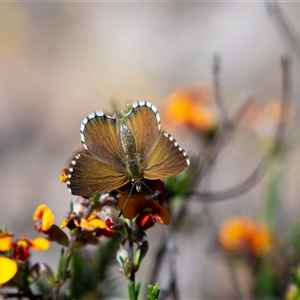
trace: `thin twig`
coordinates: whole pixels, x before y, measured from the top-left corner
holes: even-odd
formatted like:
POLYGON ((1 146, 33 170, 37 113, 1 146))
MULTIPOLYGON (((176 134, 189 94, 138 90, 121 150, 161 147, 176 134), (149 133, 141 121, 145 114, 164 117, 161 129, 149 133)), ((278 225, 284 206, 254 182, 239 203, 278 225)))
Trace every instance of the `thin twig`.
POLYGON ((284 14, 279 4, 275 1, 266 1, 266 5, 267 11, 274 22, 279 33, 283 39, 284 41, 283 45, 289 45, 290 49, 287 49, 293 51, 299 60, 300 62, 300 39, 297 35, 296 31, 290 23, 287 18, 284 14))
POLYGON ((220 65, 221 59, 219 55, 215 55, 214 57, 213 66, 213 79, 215 95, 215 99, 218 106, 220 110, 223 120, 225 123, 228 122, 228 113, 224 104, 224 103, 220 89, 220 65))
POLYGON ((203 201, 220 200, 224 200, 238 196, 248 190, 256 184, 261 178, 264 174, 270 163, 273 157, 282 149, 284 137, 286 121, 286 113, 291 101, 291 65, 290 58, 287 56, 282 58, 282 93, 281 104, 282 106, 280 120, 278 125, 274 143, 271 149, 262 159, 254 170, 250 175, 250 176, 235 186, 224 191, 213 193, 212 192, 206 193, 198 192, 198 191, 193 194, 197 196, 203 201))
POLYGON ((155 279, 161 267, 161 262, 165 257, 166 254, 168 254, 169 262, 169 280, 168 284, 165 288, 161 290, 159 298, 161 300, 168 298, 175 300, 179 300, 179 295, 177 283, 176 264, 177 251, 175 242, 174 229, 171 227, 169 236, 168 236, 167 240, 162 243, 156 256, 157 259, 155 261, 156 265, 153 270, 151 280, 150 282, 154 282, 155 279))
POLYGON ((236 299, 242 300, 243 299, 244 299, 242 291, 241 291, 239 282, 233 262, 230 257, 226 256, 226 258, 228 266, 229 273, 230 279, 232 283, 236 295, 236 299))
POLYGON ((154 284, 155 281, 158 276, 161 266, 166 254, 166 244, 165 239, 164 237, 164 241, 160 243, 160 246, 157 251, 154 260, 154 262, 151 274, 149 281, 150 284, 154 284))
POLYGON ((177 283, 176 266, 176 262, 177 252, 175 241, 174 230, 172 230, 168 241, 169 265, 170 280, 169 283, 169 292, 171 296, 171 299, 176 300, 180 299, 179 298, 178 288, 177 283))

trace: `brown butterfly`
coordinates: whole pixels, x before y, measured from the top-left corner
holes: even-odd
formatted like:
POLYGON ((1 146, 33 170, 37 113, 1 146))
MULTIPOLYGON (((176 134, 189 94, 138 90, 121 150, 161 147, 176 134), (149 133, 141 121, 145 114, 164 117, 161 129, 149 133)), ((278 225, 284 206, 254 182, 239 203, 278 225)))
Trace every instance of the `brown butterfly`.
POLYGON ((94 194, 105 192, 117 189, 132 181, 139 188, 143 179, 155 180, 172 176, 177 174, 184 170, 189 164, 189 160, 187 154, 178 144, 172 136, 160 129, 160 118, 156 107, 148 102, 138 101, 131 104, 129 111, 119 118, 106 115, 103 111, 98 112, 94 112, 85 118, 82 123, 80 129, 80 135, 85 151, 82 151, 75 155, 69 167, 67 185, 71 194, 88 197, 94 194))

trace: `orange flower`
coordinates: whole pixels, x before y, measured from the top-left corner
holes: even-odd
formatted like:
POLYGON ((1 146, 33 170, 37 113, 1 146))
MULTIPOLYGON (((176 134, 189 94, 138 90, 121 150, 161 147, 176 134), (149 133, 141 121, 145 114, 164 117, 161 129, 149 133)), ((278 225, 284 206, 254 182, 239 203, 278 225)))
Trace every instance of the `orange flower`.
POLYGON ((258 257, 268 252, 271 246, 271 238, 270 233, 267 227, 262 223, 256 222, 247 217, 234 217, 229 219, 225 220, 221 227, 219 234, 219 239, 221 244, 224 249, 231 252, 244 253, 253 255, 258 257))
POLYGON ((39 206, 38 206, 33 215, 33 220, 36 221, 36 227, 37 231, 40 231, 45 232, 49 231, 52 226, 53 224, 54 226, 54 216, 50 208, 48 207, 44 204, 43 204, 39 206))
POLYGON ((213 130, 216 126, 217 122, 215 117, 212 112, 205 103, 209 97, 211 93, 209 87, 202 85, 196 86, 190 86, 178 89, 168 96, 165 102, 165 109, 163 113, 163 117, 165 118, 167 123, 178 125, 185 125, 190 126, 201 131, 207 132, 213 130))
POLYGON ((161 204, 157 201, 153 199, 147 201, 143 193, 136 193, 131 195, 125 194, 121 194, 118 203, 118 207, 122 212, 123 216, 128 219, 134 219, 138 215, 142 213, 144 217, 140 220, 140 225, 145 224, 150 221, 153 223, 153 218, 149 215, 156 216, 161 223, 167 225, 170 223, 170 216, 166 206, 161 204))
MULTIPOLYGON (((273 138, 277 131, 278 124, 281 120, 281 115, 283 112, 282 102, 278 99, 271 99, 263 104, 253 102, 246 112, 242 122, 242 124, 246 127, 254 129, 261 137, 269 137, 273 138)), ((284 113, 284 118, 283 122, 285 126, 290 126, 295 118, 295 109, 291 106, 286 106, 284 113)))
MULTIPOLYGON (((282 112, 282 102, 278 99, 272 99, 266 103, 263 107, 263 114, 271 121, 275 123, 277 123, 280 121, 282 112)), ((290 124, 294 118, 295 114, 294 109, 293 111, 291 107, 287 107, 286 112, 285 118, 285 122, 287 122, 287 124, 290 124)))

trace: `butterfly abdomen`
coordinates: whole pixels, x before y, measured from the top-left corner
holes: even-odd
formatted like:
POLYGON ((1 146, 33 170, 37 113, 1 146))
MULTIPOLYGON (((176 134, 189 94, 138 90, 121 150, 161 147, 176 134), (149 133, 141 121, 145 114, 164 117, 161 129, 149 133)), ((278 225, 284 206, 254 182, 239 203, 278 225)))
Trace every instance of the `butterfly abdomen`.
POLYGON ((143 177, 143 173, 140 169, 141 166, 139 157, 137 154, 136 146, 134 138, 131 132, 128 127, 122 124, 120 126, 120 138, 122 147, 125 154, 125 158, 126 170, 130 178, 135 180, 140 179, 143 177))
POLYGON ((120 124, 120 139, 123 150, 126 156, 127 155, 132 156, 136 151, 136 147, 135 142, 133 136, 128 127, 122 124, 121 126, 120 124))

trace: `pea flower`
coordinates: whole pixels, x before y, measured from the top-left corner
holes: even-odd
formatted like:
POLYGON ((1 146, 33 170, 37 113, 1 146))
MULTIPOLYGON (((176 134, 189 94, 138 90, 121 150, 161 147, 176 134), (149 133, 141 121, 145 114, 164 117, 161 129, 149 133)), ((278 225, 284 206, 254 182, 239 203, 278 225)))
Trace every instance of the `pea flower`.
POLYGON ((271 235, 268 229, 265 224, 258 222, 254 221, 246 216, 240 217, 235 217, 225 220, 220 229, 219 234, 219 238, 221 246, 227 251, 237 253, 249 255, 259 257, 263 255, 269 251, 271 247, 271 235))
POLYGON ((67 182, 68 176, 68 170, 69 169, 66 168, 62 169, 62 170, 59 176, 59 178, 60 182, 65 183, 67 182))
POLYGON ((9 258, 1 256, 0 259, 0 285, 1 285, 7 282, 14 277, 14 276, 17 272, 17 263, 13 260, 9 258))
POLYGON ((106 224, 97 214, 93 213, 86 219, 85 219, 81 217, 75 212, 68 212, 66 216, 63 220, 61 224, 60 228, 64 228, 67 227, 71 230, 79 231, 77 230, 79 230, 83 232, 85 237, 87 236, 86 235, 92 236, 93 238, 102 236, 111 237, 114 233, 114 231, 109 229, 106 224))
POLYGON ((202 132, 209 132, 215 129, 217 124, 216 116, 212 112, 212 110, 208 107, 207 103, 211 97, 211 90, 208 86, 204 85, 196 85, 179 88, 172 93, 166 98, 164 107, 163 116, 167 123, 169 123, 173 125, 182 126, 182 125, 191 127, 202 132))
POLYGON ((33 249, 39 251, 43 251, 47 250, 50 246, 50 242, 47 240, 41 237, 37 237, 31 240, 26 238, 27 237, 21 237, 16 241, 11 243, 11 248, 13 252, 12 256, 14 260, 23 261, 25 261, 29 259, 30 255, 30 249, 33 249))
POLYGON ((13 235, 10 233, 4 230, 1 232, 0 233, 0 251, 5 252, 9 250, 11 246, 12 240, 13 235))
POLYGON ((26 238, 27 237, 22 237, 15 241, 12 240, 12 234, 5 232, 0 232, 0 250, 7 256, 0 256, 0 284, 4 284, 14 277, 14 275, 17 273, 18 267, 17 261, 21 263, 27 261, 30 256, 30 249, 32 249, 40 251, 44 251, 48 249, 50 245, 49 241, 41 237, 37 237, 31 240, 26 238))
POLYGON ((288 127, 291 126, 295 118, 295 108, 291 106, 284 107, 281 100, 273 98, 275 99, 270 99, 262 104, 253 102, 246 112, 241 124, 248 128, 252 129, 257 133, 259 137, 266 138, 274 138, 277 132, 278 125, 281 120, 283 113, 283 124, 288 127))
POLYGON ((155 223, 157 218, 162 224, 167 225, 170 223, 170 216, 167 207, 160 203, 154 199, 147 200, 143 193, 135 193, 130 195, 128 194, 121 194, 119 197, 118 208, 122 211, 122 215, 127 219, 133 219, 138 216, 137 220, 137 224, 140 228, 145 229, 152 227, 155 223))
POLYGON ((33 215, 33 220, 37 222, 36 225, 37 232, 38 231, 47 232, 54 224, 54 216, 50 208, 48 207, 44 204, 38 206, 33 215))
POLYGON ((58 243, 61 245, 66 246, 69 244, 69 240, 67 235, 56 225, 54 223, 54 216, 51 209, 47 206, 44 204, 38 206, 33 215, 33 219, 35 222, 35 227, 36 231, 44 233, 49 241, 53 241, 58 243))

